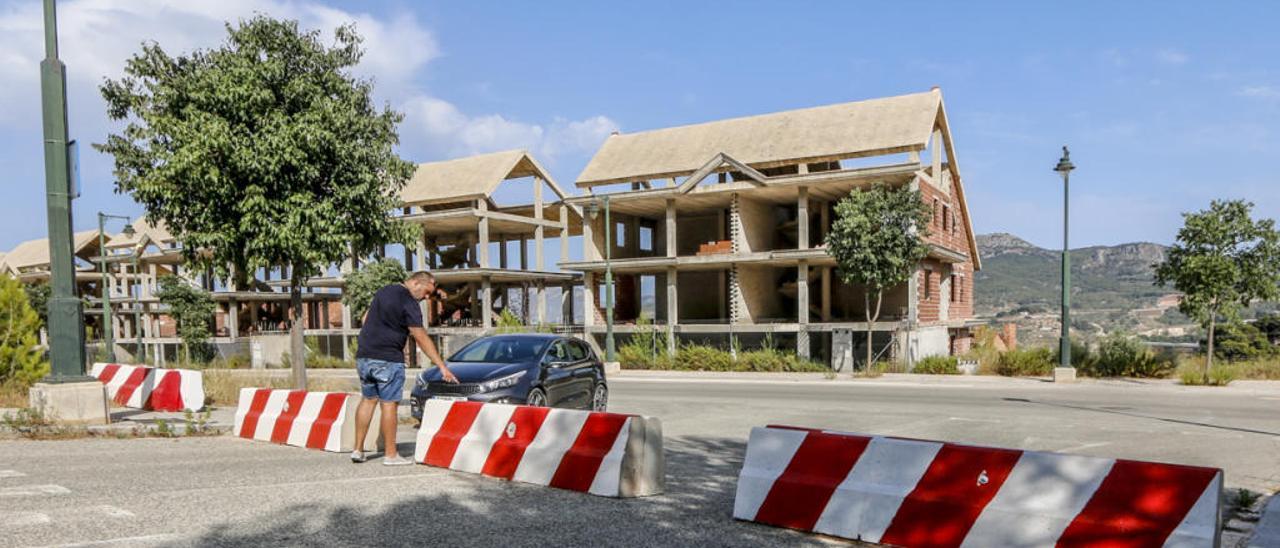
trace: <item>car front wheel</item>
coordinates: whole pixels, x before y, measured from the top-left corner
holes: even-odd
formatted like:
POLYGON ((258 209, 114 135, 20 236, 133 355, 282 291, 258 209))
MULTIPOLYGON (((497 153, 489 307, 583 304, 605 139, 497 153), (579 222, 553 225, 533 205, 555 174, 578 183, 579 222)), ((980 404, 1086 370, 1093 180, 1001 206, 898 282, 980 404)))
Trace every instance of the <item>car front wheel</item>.
POLYGON ((547 406, 547 397, 545 392, 540 388, 533 388, 529 393, 526 402, 528 406, 543 407, 547 406))
POLYGON ((607 410, 608 398, 608 387, 603 383, 598 383, 593 392, 591 407, 592 410, 598 412, 604 412, 607 410))

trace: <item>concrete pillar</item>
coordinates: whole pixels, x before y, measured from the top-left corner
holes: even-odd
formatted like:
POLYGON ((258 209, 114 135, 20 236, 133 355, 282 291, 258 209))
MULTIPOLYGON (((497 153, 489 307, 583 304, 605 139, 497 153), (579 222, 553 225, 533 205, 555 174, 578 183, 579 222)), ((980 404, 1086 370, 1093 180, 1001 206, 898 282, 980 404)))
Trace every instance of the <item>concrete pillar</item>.
POLYGON ((573 325, 573 285, 571 284, 563 284, 561 287, 560 301, 561 315, 561 325, 573 325))
POLYGON ((677 231, 675 199, 666 199, 665 233, 666 257, 677 257, 677 231))
POLYGON ((547 299, 545 281, 540 279, 536 283, 537 320, 539 324, 543 324, 547 323, 547 299))
POLYGON ((807 187, 802 186, 798 188, 797 209, 797 249, 807 249, 810 247, 809 234, 809 224, 808 191, 807 187))
POLYGON ((500 234, 497 239, 499 244, 499 268, 505 269, 509 268, 507 248, 507 241, 505 235, 500 234))
POLYGON ((593 234, 594 230, 593 223, 591 219, 584 217, 582 223, 583 261, 596 261, 601 259, 596 252, 594 245, 594 238, 593 234))
MULTIPOLYGON (((478 231, 479 239, 478 246, 479 268, 490 268, 489 255, 489 246, 490 242, 489 227, 489 217, 481 216, 478 223, 478 231)), ((482 212, 487 211, 487 202, 484 200, 478 200, 478 209, 482 212)))
POLYGON ((568 251, 569 225, 569 208, 565 205, 560 205, 560 212, 561 225, 560 236, 560 262, 568 262, 569 258, 568 251))
POLYGON ((238 334, 238 303, 236 299, 233 298, 228 300, 228 310, 227 323, 230 342, 236 342, 238 334))
MULTIPOLYGON (((539 271, 545 271, 544 254, 544 227, 539 223, 534 230, 534 244, 535 268, 539 271)), ((542 198, 543 182, 541 178, 535 177, 534 182, 534 218, 539 221, 544 220, 544 215, 542 198)))
POLYGON ((833 272, 830 266, 820 268, 821 282, 820 304, 821 310, 821 321, 826 322, 831 322, 831 279, 833 272))
POLYGON ((593 326, 595 322, 594 312, 595 310, 595 298, 596 300, 594 273, 590 272, 586 272, 583 276, 583 324, 585 328, 589 328, 593 326))
POLYGON ((527 248, 528 250, 528 241, 525 236, 521 236, 519 240, 520 245, 519 260, 521 270, 528 270, 529 266, 527 248))
POLYGON ((809 268, 807 262, 801 261, 797 268, 797 311, 798 323, 805 325, 809 323, 809 308, 810 302, 809 295, 808 272, 809 268))
POLYGON ((818 245, 824 245, 826 236, 830 229, 830 202, 823 201, 819 203, 820 231, 822 232, 816 236, 818 240, 818 245))
POLYGON ((426 241, 426 236, 422 235, 416 243, 415 264, 415 270, 421 271, 428 269, 427 259, 428 260, 426 241))
POLYGON ((667 334, 666 332, 668 353, 674 355, 677 350, 675 331, 679 316, 678 301, 678 275, 675 267, 668 267, 666 273, 666 297, 667 319, 667 334))
POLYGON ((342 337, 343 349, 343 360, 349 362, 354 359, 350 351, 349 337, 348 333, 352 328, 352 317, 350 308, 345 303, 341 304, 342 310, 343 333, 342 337))
POLYGON ((489 276, 483 276, 481 284, 481 300, 480 304, 481 308, 482 326, 485 330, 493 327, 492 292, 492 286, 489 276))

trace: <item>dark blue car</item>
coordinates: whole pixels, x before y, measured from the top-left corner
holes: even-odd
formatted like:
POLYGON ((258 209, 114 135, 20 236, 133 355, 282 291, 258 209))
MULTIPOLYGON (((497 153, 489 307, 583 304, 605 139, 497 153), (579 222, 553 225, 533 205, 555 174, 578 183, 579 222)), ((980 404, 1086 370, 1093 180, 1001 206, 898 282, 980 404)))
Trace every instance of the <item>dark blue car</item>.
POLYGON ((430 398, 585 409, 605 412, 608 401, 608 393, 603 364, 585 342, 575 338, 549 334, 515 334, 483 337, 472 342, 456 352, 445 361, 458 380, 457 384, 443 382, 438 368, 430 368, 420 374, 411 393, 411 410, 414 417, 421 420, 424 402, 430 398))

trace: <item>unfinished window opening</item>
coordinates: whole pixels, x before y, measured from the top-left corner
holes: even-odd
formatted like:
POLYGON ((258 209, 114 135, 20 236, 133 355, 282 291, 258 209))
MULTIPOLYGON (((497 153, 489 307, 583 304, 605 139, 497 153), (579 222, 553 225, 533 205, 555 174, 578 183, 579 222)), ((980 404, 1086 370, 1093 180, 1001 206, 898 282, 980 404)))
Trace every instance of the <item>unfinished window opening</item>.
POLYGON ((944 204, 942 207, 942 223, 944 232, 951 232, 952 228, 952 222, 953 218, 951 214, 950 207, 944 204))
POLYGON ((626 245, 626 224, 620 221, 614 221, 614 233, 615 247, 620 248, 624 248, 626 245))
POLYGON ((758 171, 764 175, 770 177, 789 175, 794 175, 799 173, 799 166, 794 164, 792 165, 788 165, 759 169, 758 171))
POLYGON ((939 223, 940 219, 940 201, 935 197, 932 201, 933 206, 932 209, 932 217, 931 224, 936 227, 939 223))
POLYGON ((643 252, 654 252, 654 227, 647 223, 643 223, 639 226, 638 233, 638 240, 639 250, 643 252))

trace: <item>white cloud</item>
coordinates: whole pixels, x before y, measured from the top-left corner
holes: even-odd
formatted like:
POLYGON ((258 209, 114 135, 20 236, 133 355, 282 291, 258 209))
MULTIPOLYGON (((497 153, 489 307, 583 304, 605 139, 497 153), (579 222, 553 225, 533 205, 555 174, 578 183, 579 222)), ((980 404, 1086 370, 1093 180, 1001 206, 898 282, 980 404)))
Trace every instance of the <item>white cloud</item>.
POLYGON ((1257 85, 1255 86, 1246 86, 1240 89, 1236 94, 1241 96, 1271 100, 1280 99, 1280 87, 1265 85, 1257 85))
POLYGON ((1189 56, 1181 51, 1173 49, 1165 49, 1157 52, 1156 54, 1156 58, 1159 62, 1170 65, 1181 65, 1187 63, 1189 60, 1189 56))
POLYGON ((618 130, 618 125, 608 117, 599 115, 575 121, 557 117, 548 125, 516 121, 497 114, 470 116, 451 103, 435 97, 421 95, 406 101, 403 107, 406 117, 401 133, 407 145, 421 139, 424 145, 410 150, 422 150, 445 157, 455 157, 511 149, 526 149, 550 161, 559 156, 593 151, 611 132, 618 130))

